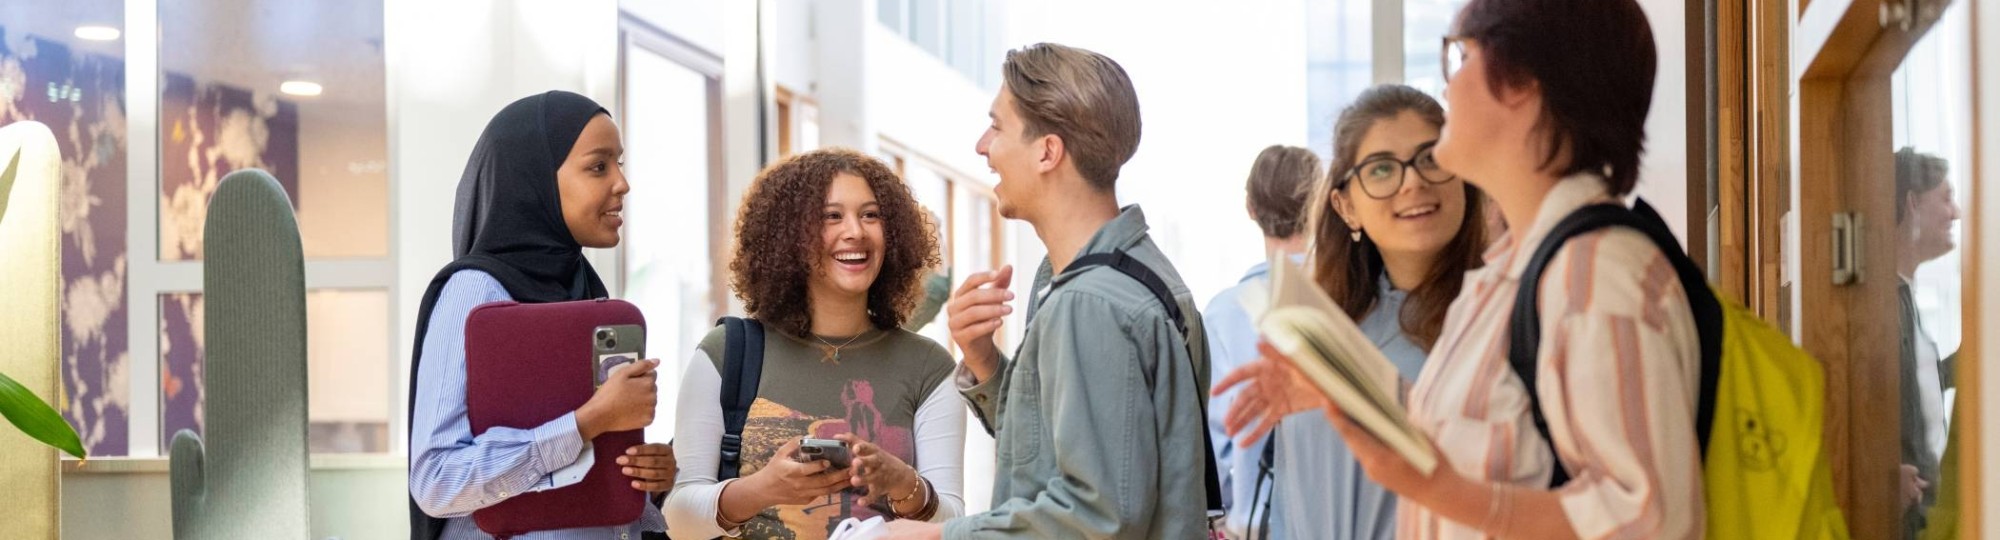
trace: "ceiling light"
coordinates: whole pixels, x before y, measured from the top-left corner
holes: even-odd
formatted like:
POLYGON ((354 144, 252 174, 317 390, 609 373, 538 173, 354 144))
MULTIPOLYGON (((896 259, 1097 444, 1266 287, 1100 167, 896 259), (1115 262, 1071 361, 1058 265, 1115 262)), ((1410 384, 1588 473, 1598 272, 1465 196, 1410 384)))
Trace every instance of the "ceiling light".
POLYGON ((285 94, 297 96, 304 96, 308 97, 321 95, 323 89, 321 85, 315 82, 299 80, 283 81, 280 86, 280 91, 285 94))
POLYGON ((94 25, 78 26, 74 32, 75 37, 85 40, 94 41, 111 41, 119 39, 121 32, 119 29, 107 26, 94 25))

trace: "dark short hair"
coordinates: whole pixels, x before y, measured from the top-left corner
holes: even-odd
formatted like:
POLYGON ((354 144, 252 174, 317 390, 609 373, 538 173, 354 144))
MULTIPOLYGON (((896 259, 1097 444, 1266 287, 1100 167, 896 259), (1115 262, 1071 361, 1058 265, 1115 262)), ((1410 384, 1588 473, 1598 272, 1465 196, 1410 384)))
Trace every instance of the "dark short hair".
POLYGON ((1456 35, 1477 42, 1484 56, 1489 86, 1497 93, 1502 87, 1519 88, 1538 82, 1545 110, 1536 128, 1548 137, 1543 166, 1553 165, 1566 145, 1572 158, 1562 175, 1589 172, 1603 174, 1613 195, 1625 195, 1635 187, 1645 140, 1645 123, 1652 99, 1657 60, 1655 40, 1646 17, 1636 0, 1473 0, 1460 12, 1456 35))
POLYGON ((1273 145, 1261 151, 1254 163, 1246 185, 1248 206, 1265 237, 1274 238, 1289 238, 1302 232, 1306 199, 1320 172, 1320 161, 1317 155, 1304 148, 1280 145, 1273 145))
POLYGON ((1895 181, 1895 222, 1899 224, 1905 222, 1908 204, 1911 197, 1934 189, 1944 182, 1948 169, 1948 163, 1939 156, 1918 152, 1912 147, 1904 147, 1895 153, 1896 176, 1895 181))
POLYGON ((1136 152, 1141 133, 1139 106, 1133 85, 1122 67, 1108 57, 1088 50, 1051 43, 1040 43, 1007 52, 1002 66, 1004 85, 1014 98, 1015 109, 1024 122, 1024 138, 1051 134, 1059 137, 1078 171, 1091 186, 1102 192, 1112 193, 1121 168, 1136 152))

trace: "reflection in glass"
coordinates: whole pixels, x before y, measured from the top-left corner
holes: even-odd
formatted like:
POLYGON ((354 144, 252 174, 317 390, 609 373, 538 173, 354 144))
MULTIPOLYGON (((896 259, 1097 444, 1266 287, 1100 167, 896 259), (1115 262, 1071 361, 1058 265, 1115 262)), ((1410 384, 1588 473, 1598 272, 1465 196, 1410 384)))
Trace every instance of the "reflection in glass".
POLYGON ((1958 250, 1962 213, 1957 196, 1965 190, 1970 161, 1970 40, 1963 2, 1956 2, 1916 44, 1891 76, 1896 256, 1898 322, 1901 335, 1898 358, 1900 431, 1899 500, 1903 509, 1901 535, 1905 538, 1944 537, 1957 529, 1954 467, 1949 462, 1956 430, 1951 421, 1956 402, 1955 370, 1961 333, 1961 265, 1958 250))
POLYGON ((163 4, 160 15, 162 85, 158 258, 169 261, 201 259, 201 229, 208 200, 221 176, 242 168, 265 168, 284 186, 297 212, 307 258, 387 257, 388 249, 385 71, 381 46, 382 22, 381 2, 248 0, 203 0, 163 4), (317 86, 319 93, 283 90, 317 86))
POLYGON ((63 165, 59 209, 62 286, 61 308, 62 390, 59 408, 92 456, 127 455, 131 392, 125 375, 130 371, 127 325, 127 127, 122 0, 72 0, 63 2, 0 2, 0 126, 20 121, 42 122, 55 134, 63 165))

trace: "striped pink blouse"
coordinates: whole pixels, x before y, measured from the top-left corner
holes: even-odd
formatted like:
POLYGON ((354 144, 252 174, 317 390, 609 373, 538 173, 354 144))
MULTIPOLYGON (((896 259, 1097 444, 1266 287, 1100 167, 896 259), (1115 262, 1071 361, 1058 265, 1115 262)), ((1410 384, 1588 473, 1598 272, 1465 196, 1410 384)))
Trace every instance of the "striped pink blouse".
MULTIPOLYGON (((1703 522, 1700 456, 1693 425, 1697 388, 1699 343, 1685 295, 1669 262, 1640 232, 1614 228, 1577 237, 1555 255, 1544 273, 1540 295, 1542 336, 1537 384, 1550 429, 1572 479, 1558 491, 1561 505, 1580 538, 1700 538, 1703 522)), ((1532 424, 1525 387, 1507 366, 1507 328, 1520 277, 1533 250, 1556 222, 1583 205, 1612 200, 1598 175, 1580 174, 1561 180, 1547 196, 1532 226, 1508 232, 1486 253, 1486 267, 1467 274, 1465 287, 1448 312, 1443 332, 1409 397, 1411 420, 1437 442, 1450 465, 1469 478, 1546 490, 1554 460, 1532 424)), ((1486 539, 1475 524, 1458 524, 1415 504, 1403 504, 1397 521, 1399 539, 1486 539)))

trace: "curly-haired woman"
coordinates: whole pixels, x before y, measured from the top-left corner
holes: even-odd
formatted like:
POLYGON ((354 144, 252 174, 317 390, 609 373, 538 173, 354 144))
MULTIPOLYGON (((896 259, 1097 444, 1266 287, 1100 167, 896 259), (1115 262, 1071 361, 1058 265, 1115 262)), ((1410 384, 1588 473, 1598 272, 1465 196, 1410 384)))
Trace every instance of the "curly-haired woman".
POLYGON ((825 538, 843 518, 872 516, 880 507, 900 518, 939 521, 960 515, 965 418, 949 376, 955 365, 945 348, 901 328, 923 295, 923 280, 940 261, 934 226, 901 180, 879 160, 847 149, 804 153, 767 168, 753 182, 738 212, 731 285, 751 317, 765 325, 764 360, 756 401, 743 430, 740 476, 717 482, 723 424, 720 396, 724 333, 713 330, 694 353, 681 383, 676 421, 676 453, 682 468, 665 512, 674 538, 825 538), (833 471, 825 460, 801 462, 792 458, 801 437, 842 439, 855 458, 851 468, 833 471))

